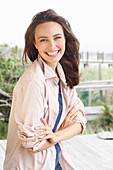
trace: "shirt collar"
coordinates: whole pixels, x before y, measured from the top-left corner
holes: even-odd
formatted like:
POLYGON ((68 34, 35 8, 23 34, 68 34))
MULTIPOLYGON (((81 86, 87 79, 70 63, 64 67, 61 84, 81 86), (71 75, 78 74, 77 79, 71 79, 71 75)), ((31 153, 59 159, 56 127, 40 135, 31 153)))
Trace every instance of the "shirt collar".
MULTIPOLYGON (((43 70, 45 78, 46 79, 54 78, 56 82, 57 84, 59 80, 59 79, 55 73, 50 66, 47 65, 45 61, 44 63, 44 60, 39 56, 38 55, 38 60, 41 65, 43 68, 43 70)), ((64 72, 60 63, 58 61, 57 66, 57 68, 58 74, 60 78, 60 79, 66 87, 67 85, 66 80, 64 72)))

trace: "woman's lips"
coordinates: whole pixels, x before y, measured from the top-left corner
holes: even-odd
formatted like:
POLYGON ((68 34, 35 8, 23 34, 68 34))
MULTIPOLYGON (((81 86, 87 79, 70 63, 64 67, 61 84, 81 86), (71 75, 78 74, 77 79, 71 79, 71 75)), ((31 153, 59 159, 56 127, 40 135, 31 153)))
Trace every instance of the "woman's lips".
POLYGON ((51 57, 55 57, 59 52, 61 50, 56 50, 58 51, 50 52, 46 52, 47 55, 51 57))

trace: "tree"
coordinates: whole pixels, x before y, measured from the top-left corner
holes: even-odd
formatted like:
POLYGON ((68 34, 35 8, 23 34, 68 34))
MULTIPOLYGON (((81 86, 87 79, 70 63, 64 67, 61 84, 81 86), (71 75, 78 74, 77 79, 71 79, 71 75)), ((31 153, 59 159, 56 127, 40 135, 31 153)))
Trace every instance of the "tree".
POLYGON ((17 46, 13 47, 12 47, 9 52, 10 52, 10 57, 8 57, 4 54, 3 54, 1 50, 0 55, 0 117, 4 117, 2 118, 6 121, 8 121, 9 114, 10 112, 12 99, 12 95, 13 89, 19 78, 21 76, 25 69, 22 66, 21 61, 22 60, 17 57, 18 47, 17 46))

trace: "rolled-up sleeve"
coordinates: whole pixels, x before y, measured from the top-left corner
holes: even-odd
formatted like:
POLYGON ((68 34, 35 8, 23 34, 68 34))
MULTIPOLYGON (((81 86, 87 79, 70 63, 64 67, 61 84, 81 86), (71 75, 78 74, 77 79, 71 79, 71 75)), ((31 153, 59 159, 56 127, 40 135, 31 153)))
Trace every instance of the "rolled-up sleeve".
POLYGON ((34 81, 33 80, 31 81, 24 81, 24 83, 18 83, 14 90, 14 113, 15 121, 17 125, 17 131, 18 137, 20 141, 23 146, 24 147, 28 149, 33 149, 31 150, 35 151, 41 148, 44 143, 46 142, 45 140, 40 142, 38 138, 34 135, 39 132, 35 130, 34 127, 43 125, 42 124, 40 118, 43 117, 44 111, 44 86, 42 83, 38 84, 34 81))
POLYGON ((83 128, 81 133, 83 133, 85 131, 86 127, 86 125, 87 121, 85 117, 84 106, 82 102, 78 97, 77 100, 75 104, 77 111, 78 109, 78 114, 76 118, 75 122, 80 123, 81 123, 81 124, 83 128))
POLYGON ((82 132, 80 133, 83 133, 86 127, 87 119, 86 121, 85 115, 84 106, 81 100, 80 99, 79 97, 78 99, 77 93, 75 88, 73 89, 72 89, 70 97, 70 104, 68 105, 75 106, 76 110, 78 114, 77 114, 75 122, 80 123, 81 123, 81 124, 83 128, 82 127, 82 132))
POLYGON ((38 137, 36 137, 33 135, 37 132, 34 130, 34 126, 29 127, 31 126, 26 126, 21 124, 21 126, 19 123, 18 128, 18 135, 20 140, 21 140, 23 147, 25 147, 27 149, 32 149, 30 150, 35 151, 41 148, 45 142, 45 140, 41 142, 39 141, 38 137))

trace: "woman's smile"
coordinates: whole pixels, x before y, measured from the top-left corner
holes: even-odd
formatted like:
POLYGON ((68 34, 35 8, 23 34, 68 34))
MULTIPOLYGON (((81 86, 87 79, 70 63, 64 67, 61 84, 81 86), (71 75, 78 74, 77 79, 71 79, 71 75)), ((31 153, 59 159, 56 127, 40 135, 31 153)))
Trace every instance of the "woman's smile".
POLYGON ((58 51, 46 52, 46 54, 50 57, 56 57, 60 51, 61 50, 56 50, 58 51))

